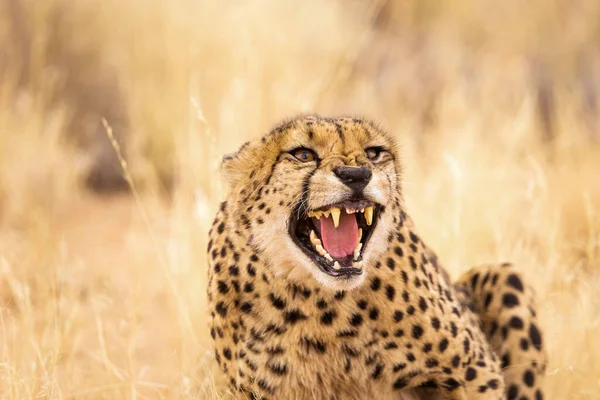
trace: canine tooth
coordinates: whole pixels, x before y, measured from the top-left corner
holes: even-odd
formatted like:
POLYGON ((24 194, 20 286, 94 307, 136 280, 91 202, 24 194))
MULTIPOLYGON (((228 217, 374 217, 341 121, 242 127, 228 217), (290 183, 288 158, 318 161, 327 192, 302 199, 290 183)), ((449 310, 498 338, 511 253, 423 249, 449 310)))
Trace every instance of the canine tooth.
POLYGON ((315 246, 315 248, 320 255, 325 256, 327 253, 322 245, 319 244, 315 246))
POLYGON ((336 271, 337 270, 341 269, 341 266, 340 265, 336 260, 333 265, 333 267, 336 271))
POLYGON ((358 262, 353 262, 353 264, 352 264, 354 268, 361 269, 362 267, 363 262, 361 261, 356 261, 358 262))
POLYGON ((339 208, 335 208, 335 207, 330 210, 334 225, 335 228, 339 227, 341 210, 339 208))
POLYGON ((329 218, 330 214, 330 210, 326 210, 321 212, 323 216, 324 215, 327 218, 329 218))
POLYGON ((373 215, 373 207, 371 206, 367 207, 365 209, 364 215, 368 226, 369 224, 369 227, 372 223, 373 215))
POLYGON ((316 235, 314 231, 315 230, 311 230, 310 235, 310 240, 313 245, 321 245, 321 241, 320 240, 316 235))
POLYGON ((354 250, 353 255, 354 259, 357 259, 359 257, 361 249, 362 249, 362 243, 359 242, 354 250))
POLYGON ((358 231, 358 241, 360 242, 362 238, 362 228, 359 228, 358 231))
POLYGON ((330 254, 326 252, 323 256, 329 261, 331 261, 329 262, 333 261, 333 259, 330 254))

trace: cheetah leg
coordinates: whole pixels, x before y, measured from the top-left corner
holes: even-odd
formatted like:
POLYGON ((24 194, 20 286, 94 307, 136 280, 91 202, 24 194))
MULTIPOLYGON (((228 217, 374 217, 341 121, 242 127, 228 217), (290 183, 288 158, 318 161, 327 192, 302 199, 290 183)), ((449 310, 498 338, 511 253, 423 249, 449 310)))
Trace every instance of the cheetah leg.
POLYGON ((513 265, 504 263, 477 267, 463 274, 456 285, 467 293, 482 324, 482 328, 492 348, 501 358, 507 399, 543 399, 542 385, 547 359, 535 310, 533 290, 525 283, 521 274, 513 265))

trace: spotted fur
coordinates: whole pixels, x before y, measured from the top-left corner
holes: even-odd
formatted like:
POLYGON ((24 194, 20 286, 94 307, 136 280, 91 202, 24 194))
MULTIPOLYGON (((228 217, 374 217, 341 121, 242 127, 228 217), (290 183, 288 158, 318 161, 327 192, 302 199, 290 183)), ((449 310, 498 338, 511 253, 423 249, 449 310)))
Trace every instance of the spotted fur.
POLYGON ((542 398, 541 381, 545 360, 541 331, 535 316, 531 291, 514 267, 490 266, 475 268, 454 285, 416 231, 403 203, 397 149, 392 138, 372 123, 361 119, 308 116, 285 122, 258 141, 244 145, 236 154, 225 158, 223 168, 231 191, 215 217, 208 243, 210 327, 217 362, 239 395, 257 399, 461 399, 542 398), (384 206, 372 239, 365 252, 363 274, 353 282, 338 282, 323 275, 291 241, 286 229, 292 212, 303 212, 339 191, 330 170, 337 165, 370 165, 374 170, 370 191, 384 206), (286 155, 289 150, 299 146, 315 149, 319 156, 317 163, 299 164, 286 155), (384 145, 389 151, 386 165, 373 165, 362 155, 367 145, 384 145))

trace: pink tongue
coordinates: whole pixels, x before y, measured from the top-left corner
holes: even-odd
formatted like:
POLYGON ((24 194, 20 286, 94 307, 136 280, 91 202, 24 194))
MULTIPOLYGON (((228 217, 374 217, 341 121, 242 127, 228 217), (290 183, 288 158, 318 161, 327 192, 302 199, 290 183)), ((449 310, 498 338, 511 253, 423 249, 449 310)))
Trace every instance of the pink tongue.
POLYGON ((337 229, 335 228, 332 217, 327 218, 323 217, 320 218, 320 232, 325 250, 335 259, 341 259, 352 254, 357 244, 358 238, 358 227, 354 214, 347 214, 342 212, 340 216, 340 223, 337 229))

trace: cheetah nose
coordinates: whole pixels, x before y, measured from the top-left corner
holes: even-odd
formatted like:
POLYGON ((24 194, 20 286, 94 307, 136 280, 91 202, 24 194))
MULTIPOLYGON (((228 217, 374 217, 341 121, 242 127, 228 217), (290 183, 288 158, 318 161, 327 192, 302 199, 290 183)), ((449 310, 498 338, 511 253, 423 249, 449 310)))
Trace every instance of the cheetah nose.
POLYGON ((366 187, 370 180, 372 175, 371 169, 367 166, 360 167, 337 167, 332 170, 340 180, 347 186, 356 192, 360 192, 366 187))

